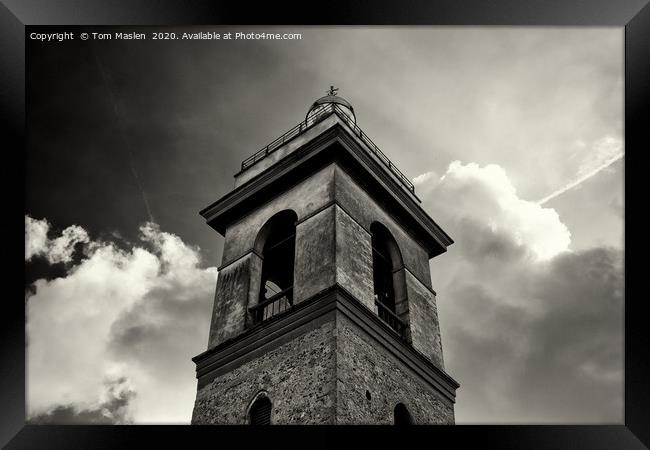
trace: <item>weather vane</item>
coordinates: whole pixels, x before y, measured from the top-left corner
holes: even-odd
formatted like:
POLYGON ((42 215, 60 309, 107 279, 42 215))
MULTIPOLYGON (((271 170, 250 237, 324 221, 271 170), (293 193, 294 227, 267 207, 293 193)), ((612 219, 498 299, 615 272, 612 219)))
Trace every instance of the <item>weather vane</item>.
POLYGON ((334 86, 330 86, 330 88, 328 92, 327 90, 327 95, 330 95, 335 96, 337 93, 339 89, 338 88, 334 88, 334 86))

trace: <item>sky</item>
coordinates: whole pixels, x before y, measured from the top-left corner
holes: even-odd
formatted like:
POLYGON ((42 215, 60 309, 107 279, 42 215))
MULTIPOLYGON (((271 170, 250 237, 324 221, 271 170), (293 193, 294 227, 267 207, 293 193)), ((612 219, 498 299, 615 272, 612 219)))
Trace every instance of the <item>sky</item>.
POLYGON ((456 242, 430 263, 441 328, 446 371, 460 383, 455 410, 457 423, 623 423, 623 225, 624 221, 623 28, 465 27, 195 27, 163 31, 264 31, 302 33, 301 40, 173 41, 28 41, 28 125, 26 230, 27 408, 32 421, 62 423, 188 423, 197 387, 191 357, 205 350, 223 239, 203 221, 197 212, 231 190, 241 161, 305 118, 309 105, 332 85, 354 106, 358 124, 414 183, 423 208, 456 242))

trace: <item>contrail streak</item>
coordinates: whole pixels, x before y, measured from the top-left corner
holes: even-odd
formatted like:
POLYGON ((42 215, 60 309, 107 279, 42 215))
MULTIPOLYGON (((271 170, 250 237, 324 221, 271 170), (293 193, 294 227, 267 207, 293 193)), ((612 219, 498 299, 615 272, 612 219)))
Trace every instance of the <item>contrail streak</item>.
POLYGON ((130 144, 125 131, 126 127, 123 121, 121 110, 111 83, 110 77, 106 72, 94 50, 91 50, 93 54, 96 64, 101 74, 104 84, 109 92, 115 115, 117 119, 119 132, 124 142, 127 153, 130 169, 139 191, 140 191, 145 208, 151 222, 155 222, 146 194, 144 190, 135 166, 135 162, 130 144))
POLYGON ((607 160, 601 165, 575 180, 571 182, 565 186, 559 189, 547 196, 537 202, 537 204, 542 205, 548 201, 556 197, 577 186, 597 174, 601 171, 620 159, 625 155, 622 151, 621 153, 615 155, 607 160))

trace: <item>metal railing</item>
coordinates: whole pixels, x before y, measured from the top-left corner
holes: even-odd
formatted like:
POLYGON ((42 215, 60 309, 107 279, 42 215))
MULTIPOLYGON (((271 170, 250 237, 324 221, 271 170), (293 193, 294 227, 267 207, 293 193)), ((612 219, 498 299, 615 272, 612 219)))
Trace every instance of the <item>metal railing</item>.
POLYGON ((260 323, 270 318, 287 310, 293 306, 292 286, 281 291, 269 298, 248 309, 253 317, 255 324, 260 323))
POLYGON ((243 161, 241 165, 242 172, 267 156, 282 145, 308 128, 306 122, 302 122, 285 133, 254 154, 243 161))
MULTIPOLYGON (((281 291, 269 298, 248 309, 253 318, 253 324, 259 324, 273 317, 290 309, 293 305, 293 286, 281 291)), ((382 320, 400 336, 404 339, 406 338, 406 323, 384 304, 376 300, 375 303, 378 309, 378 317, 382 320)))
POLYGON ((338 105, 334 104, 329 104, 324 106, 321 110, 310 116, 304 121, 295 126, 254 154, 243 161, 241 165, 241 170, 244 171, 259 161, 263 159, 282 145, 331 114, 335 113, 351 128, 355 135, 363 141, 374 156, 389 169, 389 170, 404 186, 408 191, 414 194, 415 190, 414 186, 411 182, 390 160, 378 147, 338 105))
POLYGON ((405 338, 406 323, 400 319, 397 315, 386 306, 379 301, 375 301, 375 305, 377 305, 378 309, 378 314, 379 318, 385 322, 403 338, 405 338))
POLYGON ((339 106, 332 104, 334 110, 340 114, 338 114, 362 141, 368 146, 371 151, 377 158, 380 161, 390 170, 411 193, 415 193, 414 185, 410 181, 390 160, 368 136, 356 124, 350 117, 343 112, 339 106))

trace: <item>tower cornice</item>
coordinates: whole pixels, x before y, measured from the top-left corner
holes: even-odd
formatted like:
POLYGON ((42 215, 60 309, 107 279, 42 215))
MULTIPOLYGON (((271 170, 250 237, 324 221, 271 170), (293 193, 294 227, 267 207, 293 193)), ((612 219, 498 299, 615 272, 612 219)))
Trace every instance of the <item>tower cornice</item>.
POLYGON ((414 193, 407 191, 401 183, 369 151, 364 144, 346 123, 333 114, 324 128, 307 139, 227 194, 199 212, 210 226, 223 235, 227 226, 245 215, 250 208, 264 203, 273 196, 291 187, 326 165, 335 162, 361 182, 364 188, 383 204, 427 250, 430 258, 442 253, 454 241, 423 209, 414 193))
POLYGON ((255 327, 249 329, 244 333, 194 357, 199 389, 207 385, 215 378, 240 366, 277 347, 303 333, 328 321, 336 321, 339 315, 351 321, 375 343, 399 360, 432 389, 445 403, 452 405, 455 401, 455 391, 460 385, 441 368, 437 366, 407 343, 397 338, 395 332, 389 327, 373 312, 369 310, 341 285, 335 284, 292 308, 255 327))

